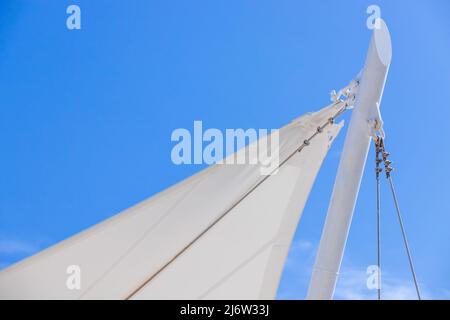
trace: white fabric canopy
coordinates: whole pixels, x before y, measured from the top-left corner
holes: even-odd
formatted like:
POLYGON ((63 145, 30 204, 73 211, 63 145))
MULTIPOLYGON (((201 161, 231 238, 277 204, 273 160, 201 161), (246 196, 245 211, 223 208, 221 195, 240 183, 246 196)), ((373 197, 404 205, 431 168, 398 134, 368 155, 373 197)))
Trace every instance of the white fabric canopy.
MULTIPOLYGON (((106 221, 99 224, 44 251, 0 272, 0 299, 189 299, 274 299, 291 241, 311 188, 329 147, 344 123, 331 124, 313 139, 310 145, 290 158, 275 175, 269 177, 240 202, 241 197, 264 179, 257 165, 215 165, 106 221), (78 265, 81 269, 81 290, 69 290, 66 285, 67 277, 66 269, 70 265, 78 265)), ((280 162, 287 158, 308 138, 337 111, 337 105, 332 105, 318 112, 302 116, 280 130, 280 162)))

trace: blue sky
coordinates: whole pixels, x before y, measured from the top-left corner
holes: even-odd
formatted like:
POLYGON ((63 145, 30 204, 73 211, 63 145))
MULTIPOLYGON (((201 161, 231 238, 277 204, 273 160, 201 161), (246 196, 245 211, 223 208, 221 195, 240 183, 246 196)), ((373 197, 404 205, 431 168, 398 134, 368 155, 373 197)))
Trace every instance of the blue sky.
MULTIPOLYGON (((419 279, 425 298, 450 299, 449 167, 450 159, 448 127, 445 120, 450 119, 450 4, 447 0, 387 1, 261 1, 143 1, 62 1, 5 1, 0 2, 0 171, 0 269, 95 224, 201 170, 202 166, 174 166, 170 158, 172 131, 177 128, 192 128, 194 120, 201 120, 208 128, 278 128, 303 113, 316 110, 328 104, 330 91, 346 85, 362 68, 370 36, 366 23, 366 7, 371 4, 379 5, 391 31, 393 43, 393 59, 382 105, 388 147, 396 170, 394 177, 419 279), (66 27, 66 7, 71 4, 81 5, 83 29, 70 31, 66 27)), ((281 282, 278 298, 304 299, 345 135, 341 134, 333 146, 318 177, 298 228, 281 282)), ((365 288, 367 266, 376 263, 375 220, 375 183, 372 149, 356 208, 336 294, 336 298, 375 298, 376 293, 365 288)), ((385 297, 415 298, 397 221, 387 185, 382 185, 382 247, 385 297)))

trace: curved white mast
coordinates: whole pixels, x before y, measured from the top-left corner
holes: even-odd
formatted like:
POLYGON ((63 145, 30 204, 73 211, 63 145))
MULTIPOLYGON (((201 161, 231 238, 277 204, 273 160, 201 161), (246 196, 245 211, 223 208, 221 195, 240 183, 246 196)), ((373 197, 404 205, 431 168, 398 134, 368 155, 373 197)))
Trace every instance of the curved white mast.
POLYGON ((349 126, 327 215, 308 291, 307 299, 332 299, 343 255, 362 176, 364 169, 371 140, 374 130, 381 130, 382 121, 379 112, 379 107, 391 60, 392 52, 390 34, 384 21, 379 19, 378 28, 374 29, 367 56, 364 69, 361 76, 359 90, 349 126))

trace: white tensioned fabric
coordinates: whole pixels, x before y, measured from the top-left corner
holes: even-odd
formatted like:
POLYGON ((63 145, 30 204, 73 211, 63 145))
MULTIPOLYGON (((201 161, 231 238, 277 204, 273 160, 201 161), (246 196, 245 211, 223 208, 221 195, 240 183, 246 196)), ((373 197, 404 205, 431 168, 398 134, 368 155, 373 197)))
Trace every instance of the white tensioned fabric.
MULTIPOLYGON (((310 145, 294 155, 279 169, 278 173, 269 177, 243 200, 238 201, 265 177, 260 174, 260 165, 214 165, 149 199, 89 229, 0 272, 0 299, 7 299, 178 299, 274 299, 290 244, 298 222, 313 183, 329 147, 343 125, 342 123, 327 126, 322 133, 313 138, 310 145), (81 290, 68 290, 66 283, 69 276, 66 272, 69 265, 78 265, 81 270, 81 290)), ((281 129, 279 147, 280 163, 290 155, 323 124, 338 111, 338 105, 332 105, 317 112, 302 116, 281 129)))

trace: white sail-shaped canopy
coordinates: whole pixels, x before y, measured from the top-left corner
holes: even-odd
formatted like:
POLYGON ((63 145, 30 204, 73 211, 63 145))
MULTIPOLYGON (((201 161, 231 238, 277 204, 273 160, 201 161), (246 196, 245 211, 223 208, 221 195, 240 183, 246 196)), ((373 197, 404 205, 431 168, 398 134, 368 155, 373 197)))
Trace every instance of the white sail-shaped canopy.
POLYGON ((274 299, 280 278, 293 235, 314 181, 329 147, 344 123, 331 123, 319 134, 317 128, 334 116, 343 104, 334 104, 315 113, 306 114, 279 130, 279 153, 281 166, 277 173, 268 177, 262 176, 259 165, 234 165, 218 164, 211 167, 112 218, 0 272, 0 299, 245 299, 274 299), (71 265, 78 265, 81 271, 81 289, 71 291, 66 285, 68 277, 67 269, 71 265), (309 145, 300 152, 295 152, 303 142, 315 134, 309 145))

